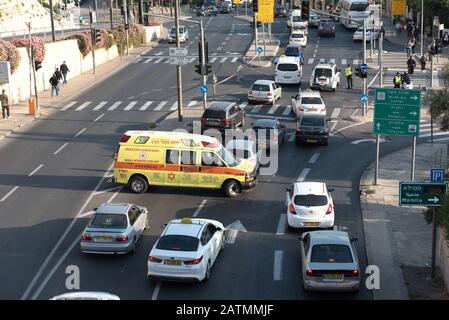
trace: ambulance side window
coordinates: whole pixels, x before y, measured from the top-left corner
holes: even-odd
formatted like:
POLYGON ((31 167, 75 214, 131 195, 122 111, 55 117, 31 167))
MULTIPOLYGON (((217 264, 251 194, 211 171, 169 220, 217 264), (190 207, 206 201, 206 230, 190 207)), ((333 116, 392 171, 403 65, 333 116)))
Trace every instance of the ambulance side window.
POLYGON ((213 152, 202 152, 202 166, 215 166, 219 167, 224 166, 223 163, 217 155, 213 152))
POLYGON ((178 164, 179 162, 179 150, 166 150, 166 164, 178 164))
POLYGON ((196 165, 196 152, 192 151, 182 151, 181 156, 181 164, 184 165, 196 165))

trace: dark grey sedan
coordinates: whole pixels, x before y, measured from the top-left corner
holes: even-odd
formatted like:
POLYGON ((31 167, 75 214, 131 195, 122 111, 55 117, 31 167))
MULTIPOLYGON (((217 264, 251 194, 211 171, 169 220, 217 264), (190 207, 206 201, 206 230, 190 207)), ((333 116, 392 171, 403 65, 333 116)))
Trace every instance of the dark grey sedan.
POLYGON ((256 136, 256 141, 258 150, 263 149, 271 150, 278 149, 280 145, 284 142, 285 138, 285 125, 281 124, 278 119, 258 119, 252 126, 256 136))
POLYGON ((327 35, 331 36, 335 36, 336 30, 334 23, 330 22, 324 22, 322 21, 319 26, 318 29, 318 35, 321 36, 327 35))
POLYGON ((297 145, 305 143, 320 143, 326 146, 328 145, 329 130, 326 117, 322 114, 310 114, 304 113, 299 119, 297 123, 296 135, 295 136, 297 145))

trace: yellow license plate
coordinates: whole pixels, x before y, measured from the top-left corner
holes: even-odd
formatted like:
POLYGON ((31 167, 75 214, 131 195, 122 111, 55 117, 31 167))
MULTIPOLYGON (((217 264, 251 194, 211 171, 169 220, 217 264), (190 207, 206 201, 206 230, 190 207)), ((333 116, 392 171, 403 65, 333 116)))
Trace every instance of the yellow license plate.
POLYGON ((305 222, 304 225, 306 227, 315 227, 319 226, 320 223, 318 222, 305 222))
POLYGON ((323 278, 326 280, 329 280, 342 281, 344 277, 343 278, 343 274, 325 274, 324 276, 323 274, 323 278))
POLYGON ((113 240, 112 239, 112 237, 110 236, 101 236, 97 237, 98 240, 107 241, 113 240))
POLYGON ((307 142, 313 143, 317 143, 317 140, 315 139, 307 139, 307 142))
POLYGON ((164 260, 164 264, 171 265, 181 265, 182 263, 182 261, 180 260, 164 260))

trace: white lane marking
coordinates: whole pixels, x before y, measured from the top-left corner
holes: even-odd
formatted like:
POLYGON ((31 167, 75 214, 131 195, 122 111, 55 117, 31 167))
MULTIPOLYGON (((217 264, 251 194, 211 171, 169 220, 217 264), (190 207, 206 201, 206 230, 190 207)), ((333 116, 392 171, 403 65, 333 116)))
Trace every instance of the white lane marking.
MULTIPOLYGON (((444 138, 434 139, 433 138, 433 142, 440 142, 449 140, 449 137, 444 138)), ((428 142, 431 142, 431 140, 428 140, 428 142)))
POLYGON ((258 113, 262 107, 262 105, 258 105, 254 107, 251 111, 251 113, 258 113))
POLYGON ((29 174, 28 177, 31 177, 32 176, 44 166, 44 164, 41 164, 29 174))
POLYGON ((152 297, 152 300, 157 300, 157 296, 158 297, 161 285, 161 283, 159 280, 156 284, 152 297))
POLYGON ((193 101, 190 101, 188 105, 187 106, 187 107, 191 107, 199 102, 195 100, 191 100, 193 101))
POLYGON ((330 62, 333 64, 335 64, 335 59, 333 58, 329 60, 331 61, 330 62))
POLYGON ((197 59, 198 58, 190 58, 189 61, 189 63, 191 63, 197 59))
POLYGON ((104 101, 100 102, 97 106, 93 108, 93 111, 97 111, 100 110, 103 106, 107 104, 107 101, 104 101))
POLYGON ((226 238, 225 242, 228 244, 234 244, 237 236, 238 234, 238 230, 230 230, 227 237, 226 238))
POLYGON ((152 101, 148 101, 144 103, 144 105, 139 108, 140 111, 144 111, 154 102, 152 101))
POLYGON ((331 118, 335 119, 338 118, 339 115, 341 111, 341 108, 335 108, 332 113, 331 116, 331 118))
POLYGON ((248 104, 248 102, 244 102, 240 104, 240 108, 245 109, 248 104))
POLYGON ((331 134, 337 125, 338 121, 334 121, 336 122, 330 121, 334 123, 332 125, 329 132, 331 132, 331 134))
POLYGON ((219 54, 217 52, 213 52, 212 55, 213 56, 215 56, 219 54))
POLYGON ((161 62, 161 61, 165 59, 166 58, 161 58, 157 59, 154 63, 156 63, 156 64, 161 62))
POLYGON ((95 120, 94 118, 94 122, 96 122, 102 118, 105 114, 103 114, 99 115, 95 120))
POLYGON ((320 153, 315 153, 315 155, 314 153, 308 162, 310 164, 315 164, 320 155, 320 153))
POLYGON ((107 189, 94 192, 94 196, 105 193, 116 191, 122 188, 121 186, 116 186, 118 187, 114 187, 107 189))
POLYGON ((275 112, 279 107, 279 105, 274 105, 269 109, 268 114, 274 114, 275 112))
POLYGON ((220 62, 220 63, 224 63, 227 59, 227 57, 225 57, 221 59, 220 62))
POLYGON ((165 64, 166 64, 170 63, 170 59, 168 59, 163 62, 165 64))
POLYGON ((353 61, 353 65, 358 65, 359 64, 359 60, 358 59, 354 59, 353 61))
POLYGON ((301 172, 299 176, 296 181, 299 182, 300 182, 304 181, 307 176, 311 170, 310 168, 304 168, 301 172))
POLYGON ((230 61, 233 63, 237 62, 238 58, 239 57, 235 57, 230 61))
POLYGON ((165 53, 163 52, 159 52, 154 55, 158 56, 162 55, 165 53))
POLYGON ((220 44, 223 46, 225 46, 227 42, 225 41, 224 41, 220 44))
MULTIPOLYGON (((431 132, 432 130, 432 128, 421 129, 421 127, 419 131, 421 133, 427 132, 431 132)), ((437 128, 434 128, 433 130, 434 132, 437 131, 437 128)))
POLYGON ((75 136, 74 134, 74 138, 76 138, 80 135, 85 131, 88 129, 86 128, 81 129, 75 136))
POLYGON ((54 155, 56 155, 63 149, 68 145, 68 143, 64 143, 63 145, 54 152, 54 155))
MULTIPOLYGON (((449 135, 449 132, 435 132, 434 131, 433 136, 436 136, 449 135)), ((430 134, 419 135, 420 138, 423 138, 432 136, 432 134, 428 133, 430 134)))
POLYGON ((70 108, 77 103, 77 101, 73 101, 64 106, 61 110, 66 110, 70 108))
POLYGON ((215 57, 211 59, 210 62, 213 63, 219 58, 217 57, 215 57))
POLYGON ((89 101, 87 101, 85 102, 75 109, 77 111, 81 111, 91 104, 93 102, 89 101))
POLYGON ((162 109, 167 103, 167 101, 162 101, 157 105, 159 106, 157 106, 152 110, 157 111, 158 111, 162 109))
POLYGON ((274 253, 274 266, 273 273, 274 281, 278 281, 282 280, 282 271, 283 255, 283 251, 279 250, 276 250, 274 253))
POLYGON ((206 203, 207 201, 208 200, 204 199, 196 210, 193 215, 193 217, 197 217, 199 213, 206 203))
POLYGON ((122 102, 123 101, 118 101, 116 102, 111 106, 108 108, 108 111, 111 111, 116 109, 122 102))
POLYGON ((135 60, 134 63, 140 63, 143 59, 144 58, 139 58, 135 60))
MULTIPOLYGON (((426 124, 421 123, 420 126, 420 128, 427 127, 431 127, 432 124, 430 123, 424 123, 426 124)), ((422 123, 422 120, 421 121, 422 123)), ((434 125, 435 127, 435 124, 434 125)))
POLYGON ((309 58, 308 60, 308 64, 313 64, 314 60, 313 58, 309 58))
POLYGON ((324 58, 320 58, 319 61, 320 63, 324 63, 325 61, 325 59, 324 58))
POLYGON ((286 106, 286 107, 282 114, 284 115, 288 115, 290 114, 292 109, 291 110, 291 106, 286 106))
POLYGON ((251 114, 250 117, 255 118, 275 119, 280 120, 295 122, 295 118, 285 117, 274 116, 266 115, 261 115, 251 114))
POLYGON ((178 109, 178 102, 176 101, 172 106, 170 109, 170 111, 173 111, 178 109))
POLYGON ((226 41, 229 41, 230 39, 229 35, 227 38, 226 36, 226 41))
POLYGON ((342 65, 346 65, 347 63, 347 59, 343 59, 341 60, 342 64, 342 65))
POLYGON ((126 111, 132 110, 131 109, 135 106, 133 105, 137 104, 137 101, 133 101, 129 103, 124 109, 126 111))
POLYGON ((333 136, 338 133, 350 128, 357 126, 358 126, 362 125, 367 124, 362 122, 363 123, 358 123, 349 125, 333 132, 333 130, 335 127, 334 125, 334 128, 331 128, 329 136, 333 136))
MULTIPOLYGON (((61 244, 64 239, 73 227, 75 223, 80 217, 84 212, 84 210, 89 203, 93 197, 94 193, 98 188, 108 173, 112 170, 114 163, 112 163, 101 180, 99 182, 80 210, 66 230, 50 254, 45 261, 41 268, 24 294, 21 299, 23 300, 26 299, 34 284, 41 275, 42 272, 45 268, 50 260, 61 244)), ((33 300, 37 299, 37 298, 54 274, 59 267, 76 245, 79 245, 80 234, 74 241, 68 249, 64 254, 58 261, 50 271, 47 276, 43 281, 34 294, 31 298, 33 300)), ((120 189, 107 201, 110 202, 118 195, 122 188, 121 186, 120 189)))
POLYGON ((295 141, 296 137, 295 134, 291 134, 288 140, 290 142, 291 142, 295 141))
POLYGON ((146 64, 152 61, 154 58, 149 58, 145 60, 144 63, 146 64))
POLYGON ((11 195, 19 188, 19 186, 15 186, 14 188, 10 190, 7 194, 0 199, 0 202, 3 202, 11 195))
POLYGON ((94 212, 95 211, 91 211, 84 213, 79 216, 80 218, 84 218, 93 214, 94 212))
POLYGON ((277 232, 276 233, 277 235, 281 235, 285 234, 286 225, 287 221, 287 215, 285 214, 281 214, 280 217, 277 228, 277 232))

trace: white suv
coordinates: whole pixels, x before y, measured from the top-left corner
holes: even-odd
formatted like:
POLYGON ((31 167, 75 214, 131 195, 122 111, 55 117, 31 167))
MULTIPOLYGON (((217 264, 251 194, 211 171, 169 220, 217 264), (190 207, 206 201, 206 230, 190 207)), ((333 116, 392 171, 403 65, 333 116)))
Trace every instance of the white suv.
MULTIPOLYGON (((189 35, 188 30, 186 26, 179 26, 179 34, 180 42, 183 43, 187 42, 189 39, 189 35)), ((173 43, 176 42, 176 27, 174 26, 172 26, 168 36, 168 41, 169 43, 173 43)))
POLYGON ((286 196, 287 210, 287 220, 289 228, 324 228, 333 229, 335 216, 334 213, 334 206, 332 197, 330 193, 334 189, 328 189, 324 182, 295 182, 287 190, 286 196))
POLYGON ((336 87, 340 85, 341 72, 341 68, 340 70, 335 63, 320 63, 314 67, 311 77, 310 82, 310 88, 314 89, 325 90, 336 91, 336 87))

